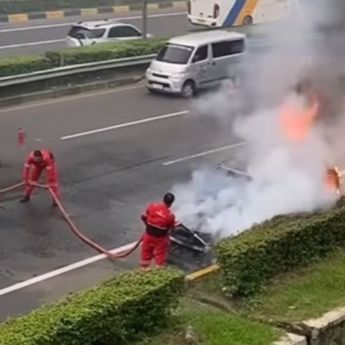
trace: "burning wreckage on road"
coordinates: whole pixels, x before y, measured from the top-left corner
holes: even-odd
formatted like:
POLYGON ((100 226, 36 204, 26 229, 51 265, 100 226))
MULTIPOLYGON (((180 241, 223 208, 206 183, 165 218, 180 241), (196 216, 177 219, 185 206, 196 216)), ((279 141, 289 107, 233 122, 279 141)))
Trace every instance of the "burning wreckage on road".
MULTIPOLYGON (((297 84, 293 91, 299 97, 303 98, 303 103, 291 103, 288 101, 279 108, 279 125, 283 132, 286 139, 294 145, 298 145, 304 142, 312 129, 320 122, 329 120, 325 116, 339 111, 340 103, 336 104, 329 95, 316 87, 317 83, 313 82, 310 78, 306 78, 301 82, 297 84)), ((204 267, 212 263, 214 257, 212 250, 213 243, 217 241, 214 235, 205 231, 206 216, 202 214, 198 214, 199 224, 192 230, 183 225, 179 226, 177 230, 171 235, 171 240, 172 244, 170 254, 169 262, 178 266, 188 271, 191 271, 196 268, 204 267)), ((334 193, 338 200, 342 194, 341 189, 343 172, 331 162, 327 161, 324 165, 324 181, 325 193, 334 193)), ((229 178, 229 183, 241 185, 245 188, 245 184, 250 184, 254 177, 244 169, 243 170, 233 166, 225 160, 217 165, 216 170, 229 178)), ((242 212, 246 212, 245 204, 242 212)))
MULTIPOLYGON (((292 158, 288 163, 274 160, 278 156, 273 154, 267 168, 260 171, 262 180, 256 182, 258 175, 247 162, 236 164, 232 156, 213 167, 227 181, 211 195, 199 197, 199 183, 192 180, 181 188, 181 195, 185 195, 188 186, 192 190, 181 207, 182 214, 185 208, 195 209, 193 217, 185 223, 192 229, 181 226, 171 235, 172 245, 169 262, 190 270, 211 264, 213 259, 212 246, 219 239, 209 227, 209 214, 204 214, 203 202, 214 206, 215 199, 225 196, 221 188, 232 189, 231 185, 237 185, 239 190, 245 190, 247 195, 236 194, 232 200, 227 200, 227 210, 221 209, 223 220, 216 225, 224 230, 220 237, 227 237, 249 228, 255 223, 260 222, 281 214, 313 212, 342 199, 342 178, 345 172, 344 138, 345 120, 345 66, 343 57, 345 53, 344 35, 345 31, 345 0, 333 0, 329 1, 317 0, 311 2, 305 20, 289 26, 289 32, 293 29, 298 37, 294 37, 293 44, 289 46, 289 41, 284 39, 284 32, 272 29, 272 35, 279 36, 280 46, 272 48, 272 58, 249 72, 249 88, 244 87, 237 92, 236 87, 232 84, 215 99, 205 99, 200 108, 210 112, 216 112, 214 118, 229 117, 228 110, 240 114, 241 118, 257 117, 252 121, 248 121, 244 138, 252 148, 263 144, 266 156, 272 153, 267 145, 279 145, 283 141, 292 158), (300 55, 293 56, 298 47, 305 47, 312 58, 300 66, 300 55), (268 210, 263 214, 254 214, 267 200, 274 210, 268 210), (302 173, 296 169, 290 174, 284 174, 284 167, 292 168, 294 164, 301 167, 302 173), (275 205, 285 191, 288 195, 285 204, 275 205), (282 164, 275 172, 272 180, 265 184, 272 176, 268 170, 277 165, 282 164), (260 185, 255 194, 249 193, 250 185, 260 185), (263 82, 252 73, 258 71, 264 73, 263 82), (252 130, 248 131, 248 126, 257 130, 256 137, 251 141, 252 130), (299 184, 291 182, 296 175, 302 178, 299 184), (274 130, 279 132, 275 141, 266 138, 275 135, 274 130), (323 201, 323 195, 331 195, 329 203, 323 201), (267 189, 271 188, 269 196, 260 197, 259 194, 265 194, 267 189), (286 55, 287 47, 291 48, 292 57, 286 55), (303 189, 303 185, 309 180, 313 180, 308 187, 303 189), (317 40, 307 37, 311 32, 317 40), (257 197, 256 201, 249 206, 253 197, 257 197), (318 200, 312 199, 316 190, 318 200), (276 121, 275 128, 269 121, 276 121), (307 189, 314 184, 318 184, 315 188, 307 189), (276 90, 268 86, 276 84, 276 90), (292 86, 290 90, 286 90, 287 84, 292 86), (301 202, 301 193, 306 203, 301 202), (294 62, 299 65, 297 72, 294 62), (272 63, 279 67, 276 71, 272 63), (238 195, 243 200, 237 201, 238 195), (280 90, 284 95, 280 98, 280 90)), ((206 185, 210 188, 210 175, 204 179, 206 185)), ((265 156, 263 165, 268 162, 265 156)))

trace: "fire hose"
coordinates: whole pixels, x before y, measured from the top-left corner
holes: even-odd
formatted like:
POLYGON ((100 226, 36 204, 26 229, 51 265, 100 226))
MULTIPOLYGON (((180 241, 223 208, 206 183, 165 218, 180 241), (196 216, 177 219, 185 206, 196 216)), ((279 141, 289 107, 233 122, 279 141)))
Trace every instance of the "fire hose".
MULTIPOLYGON (((116 254, 114 254, 109 251, 93 241, 83 234, 74 223, 67 213, 59 199, 56 195, 52 188, 47 185, 44 185, 35 183, 31 183, 32 186, 47 190, 48 191, 58 207, 63 217, 67 223, 74 234, 83 242, 97 251, 105 255, 112 260, 124 258, 130 255, 138 248, 142 241, 142 237, 134 244, 132 248, 116 254)), ((1 190, 0 191, 0 195, 10 192, 14 191, 25 185, 23 182, 1 190)))

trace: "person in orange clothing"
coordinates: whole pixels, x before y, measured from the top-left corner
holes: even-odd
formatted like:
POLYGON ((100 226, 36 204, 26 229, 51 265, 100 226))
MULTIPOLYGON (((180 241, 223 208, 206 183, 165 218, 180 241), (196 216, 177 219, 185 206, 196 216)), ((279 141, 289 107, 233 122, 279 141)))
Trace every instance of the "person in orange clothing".
POLYGON ((151 203, 141 217, 142 220, 146 226, 146 230, 143 239, 140 258, 140 265, 143 271, 149 270, 152 259, 154 259, 157 267, 162 267, 166 265, 169 249, 170 242, 169 233, 170 231, 174 230, 176 222, 174 213, 170 209, 176 197, 171 193, 166 193, 163 198, 163 201, 158 203, 151 203))
MULTIPOLYGON (((25 195, 19 202, 24 203, 30 201, 32 193, 35 187, 29 184, 31 182, 38 182, 39 179, 43 171, 45 170, 47 175, 47 183, 52 189, 57 197, 59 197, 59 193, 58 176, 56 164, 53 154, 48 150, 36 150, 31 152, 27 157, 24 165, 23 176, 24 181, 25 185, 25 195)), ((53 206, 57 206, 54 200, 53 201, 53 206)))

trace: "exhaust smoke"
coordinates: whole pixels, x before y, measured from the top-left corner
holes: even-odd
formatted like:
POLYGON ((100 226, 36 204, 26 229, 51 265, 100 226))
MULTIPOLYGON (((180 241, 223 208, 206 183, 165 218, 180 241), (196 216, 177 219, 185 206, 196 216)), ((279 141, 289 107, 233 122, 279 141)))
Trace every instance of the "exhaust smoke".
POLYGON ((269 47, 252 49, 246 59, 243 85, 238 93, 229 93, 228 88, 222 88, 219 92, 199 98, 194 105, 202 116, 212 116, 215 121, 224 121, 231 124, 232 130, 228 138, 235 137, 246 142, 246 147, 240 154, 250 180, 240 177, 230 177, 213 167, 206 167, 194 172, 189 183, 175 186, 173 190, 177 197, 176 214, 189 227, 211 233, 217 238, 234 235, 277 215, 330 209, 338 199, 336 193, 325 188, 326 170, 336 163, 344 163, 343 135, 345 127, 343 111, 345 65, 341 62, 345 49, 339 41, 339 29, 345 35, 345 6, 341 0, 318 0, 308 3, 292 18, 274 25, 267 40, 269 47), (337 34, 333 35, 333 27, 337 27, 337 34))

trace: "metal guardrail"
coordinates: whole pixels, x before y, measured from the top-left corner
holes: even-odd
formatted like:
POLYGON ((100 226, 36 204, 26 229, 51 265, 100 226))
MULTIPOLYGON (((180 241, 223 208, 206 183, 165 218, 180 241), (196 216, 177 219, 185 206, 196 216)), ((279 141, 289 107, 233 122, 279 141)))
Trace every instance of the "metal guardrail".
POLYGON ((84 73, 124 67, 138 66, 146 64, 149 64, 156 55, 157 54, 148 55, 102 61, 66 66, 53 68, 53 69, 42 70, 30 73, 11 76, 0 78, 0 87, 12 86, 22 84, 55 78, 68 76, 81 73, 84 73))

